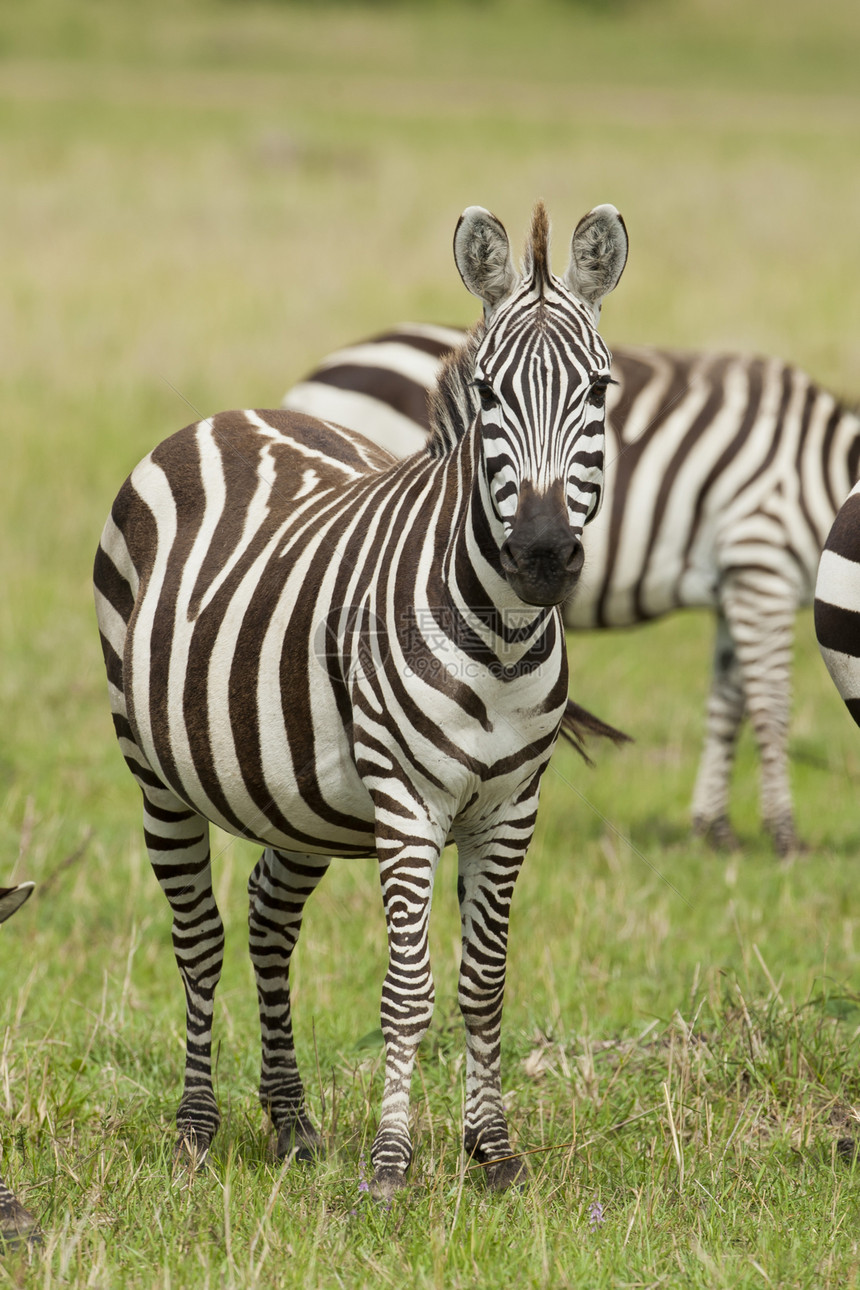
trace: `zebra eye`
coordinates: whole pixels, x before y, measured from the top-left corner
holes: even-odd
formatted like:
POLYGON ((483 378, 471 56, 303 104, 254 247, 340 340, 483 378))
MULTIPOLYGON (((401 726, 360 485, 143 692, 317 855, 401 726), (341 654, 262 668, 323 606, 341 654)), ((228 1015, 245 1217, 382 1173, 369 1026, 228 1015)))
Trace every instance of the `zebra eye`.
POLYGON ((478 393, 482 411, 490 411, 499 405, 499 401, 490 384, 486 381, 478 380, 473 383, 478 393))
POLYGON ((589 404, 596 407, 603 408, 605 403, 607 389, 610 384, 619 384, 610 376, 605 375, 596 377, 593 381, 586 397, 589 404))

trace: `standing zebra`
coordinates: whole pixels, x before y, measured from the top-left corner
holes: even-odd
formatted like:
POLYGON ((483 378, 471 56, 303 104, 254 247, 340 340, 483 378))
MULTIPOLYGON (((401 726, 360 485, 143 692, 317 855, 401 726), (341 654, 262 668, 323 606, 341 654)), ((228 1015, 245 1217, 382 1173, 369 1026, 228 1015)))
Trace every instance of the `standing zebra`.
POLYGON ((851 491, 838 512, 822 552, 815 591, 814 615, 816 635, 825 664, 854 721, 860 726, 860 482, 851 491))
MULTIPOLYGON (((24 1242, 33 1242, 39 1239, 36 1219, 17 1199, 0 1177, 0 1247, 14 1247, 24 1242)), ((21 907, 31 894, 34 884, 29 881, 10 888, 0 888, 0 923, 6 920, 21 907)))
MULTIPOLYGON (((729 821, 729 792, 736 740, 745 711, 749 715, 761 756, 761 813, 779 854, 797 847, 787 762, 793 623, 798 606, 810 603, 819 553, 841 498, 859 474, 860 420, 798 369, 771 359, 626 347, 613 349, 613 383, 608 395, 605 499, 602 512, 588 534, 586 569, 574 597, 564 605, 565 624, 572 628, 630 627, 682 607, 710 607, 717 612, 717 628, 705 739, 692 805, 694 828, 719 845, 736 845, 729 821)), ((455 329, 409 325, 334 354, 285 397, 283 406, 350 425, 401 456, 416 450, 429 428, 427 396, 440 361, 463 337, 455 329)))
POLYGON ((334 856, 378 856, 390 952, 380 1005, 386 1057, 382 1112, 372 1151, 374 1192, 385 1196, 403 1184, 411 1158, 407 1103, 415 1052, 431 1018, 434 990, 428 955, 428 921, 437 860, 447 839, 457 842, 463 948, 458 997, 468 1037, 464 1142, 498 1190, 522 1177, 525 1165, 512 1155, 500 1089, 500 1041, 509 905, 535 822, 540 781, 558 735, 568 692, 566 654, 559 604, 575 586, 582 564, 581 531, 600 505, 610 354, 595 330, 600 304, 623 272, 628 240, 616 209, 598 206, 578 223, 564 279, 549 273, 547 213, 537 206, 521 275, 515 271, 504 227, 482 207, 468 208, 454 233, 455 261, 466 286, 483 301, 485 318, 445 367, 436 393, 434 430, 424 453, 400 462, 354 433, 284 411, 226 413, 191 425, 163 443, 138 465, 116 499, 95 560, 96 603, 115 726, 124 756, 143 793, 145 838, 152 865, 173 911, 173 942, 188 1004, 185 1086, 177 1115, 180 1151, 203 1158, 220 1123, 210 1073, 213 1000, 222 962, 223 929, 212 891, 207 820, 266 847, 249 880, 251 954, 256 974, 262 1033, 261 1101, 276 1127, 279 1154, 313 1155, 320 1140, 308 1116, 293 1046, 288 973, 304 906, 334 856))

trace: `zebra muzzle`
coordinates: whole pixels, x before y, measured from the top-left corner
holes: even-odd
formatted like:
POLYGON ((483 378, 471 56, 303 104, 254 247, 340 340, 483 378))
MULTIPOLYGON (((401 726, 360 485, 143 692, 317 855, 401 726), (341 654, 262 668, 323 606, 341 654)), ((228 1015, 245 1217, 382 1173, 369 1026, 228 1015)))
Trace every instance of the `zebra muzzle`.
POLYGON ((525 484, 521 490, 517 514, 510 534, 500 549, 500 562, 507 581, 525 603, 544 606, 558 604, 571 594, 579 578, 584 562, 583 545, 578 535, 568 522, 566 513, 551 494, 543 497, 525 484))

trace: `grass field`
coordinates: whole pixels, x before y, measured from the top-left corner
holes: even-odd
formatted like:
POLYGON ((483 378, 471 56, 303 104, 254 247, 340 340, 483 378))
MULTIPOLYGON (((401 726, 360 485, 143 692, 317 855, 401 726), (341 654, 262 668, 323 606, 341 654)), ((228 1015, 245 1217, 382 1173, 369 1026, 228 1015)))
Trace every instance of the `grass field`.
POLYGON ((559 256, 580 213, 604 200, 623 210, 632 237, 629 269, 603 315, 606 340, 752 348, 798 361, 840 393, 860 395, 860 23, 855 0, 810 7, 801 0, 641 0, 637 3, 246 4, 156 0, 145 8, 99 0, 36 0, 0 8, 0 368, 3 378, 0 487, 0 883, 31 877, 39 889, 0 938, 0 1171, 43 1224, 41 1251, 0 1257, 0 1286, 848 1286, 860 1284, 860 1168, 837 1151, 860 1107, 859 739, 819 661, 808 613, 799 617, 791 766, 805 857, 779 865, 757 827, 756 754, 744 740, 732 808, 743 852, 716 856, 688 838, 687 811, 698 756, 712 629, 706 617, 689 613, 639 631, 577 636, 570 651, 575 696, 637 737, 632 749, 602 752, 592 772, 561 748, 547 776, 536 840, 514 900, 503 1078, 515 1142, 530 1155, 533 1183, 517 1196, 492 1197, 460 1156, 464 1043, 456 1010, 457 916, 453 857, 443 858, 432 922, 437 1010, 414 1083, 416 1154, 411 1188, 387 1210, 360 1191, 382 1091, 377 1003, 386 960, 380 896, 371 862, 335 864, 309 909, 293 975, 297 1042, 328 1159, 307 1172, 273 1162, 255 1095, 259 1033, 245 927, 249 846, 217 836, 217 890, 229 937, 216 1014, 222 1127, 209 1170, 189 1188, 170 1179, 172 1123, 181 1083, 184 1016, 164 903, 143 853, 137 792, 113 742, 91 602, 90 562, 113 495, 141 454, 182 424, 225 407, 270 405, 327 350, 404 318, 470 323, 477 312, 455 273, 449 245, 458 212, 472 202, 495 209, 518 242, 537 196, 551 208, 559 256))

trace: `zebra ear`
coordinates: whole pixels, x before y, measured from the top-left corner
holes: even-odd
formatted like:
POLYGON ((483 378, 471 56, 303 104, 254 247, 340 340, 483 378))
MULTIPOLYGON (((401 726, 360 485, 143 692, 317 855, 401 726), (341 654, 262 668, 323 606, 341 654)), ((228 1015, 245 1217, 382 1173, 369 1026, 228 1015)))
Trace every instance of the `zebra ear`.
POLYGON ((30 895, 35 885, 31 882, 24 882, 12 888, 0 888, 0 922, 4 921, 14 913, 27 899, 30 895))
POLYGON ((602 300, 617 285, 626 263, 628 251, 628 237, 623 219, 615 207, 608 203, 594 208, 581 219, 574 232, 571 244, 571 258, 564 279, 571 291, 592 310, 596 323, 599 319, 602 300))
POLYGON ((486 321, 500 303, 510 295, 517 281, 517 276, 512 260, 508 236, 501 222, 487 210, 477 205, 465 209, 458 222, 454 237, 454 251, 455 261, 466 288, 484 302, 484 315, 486 321))

